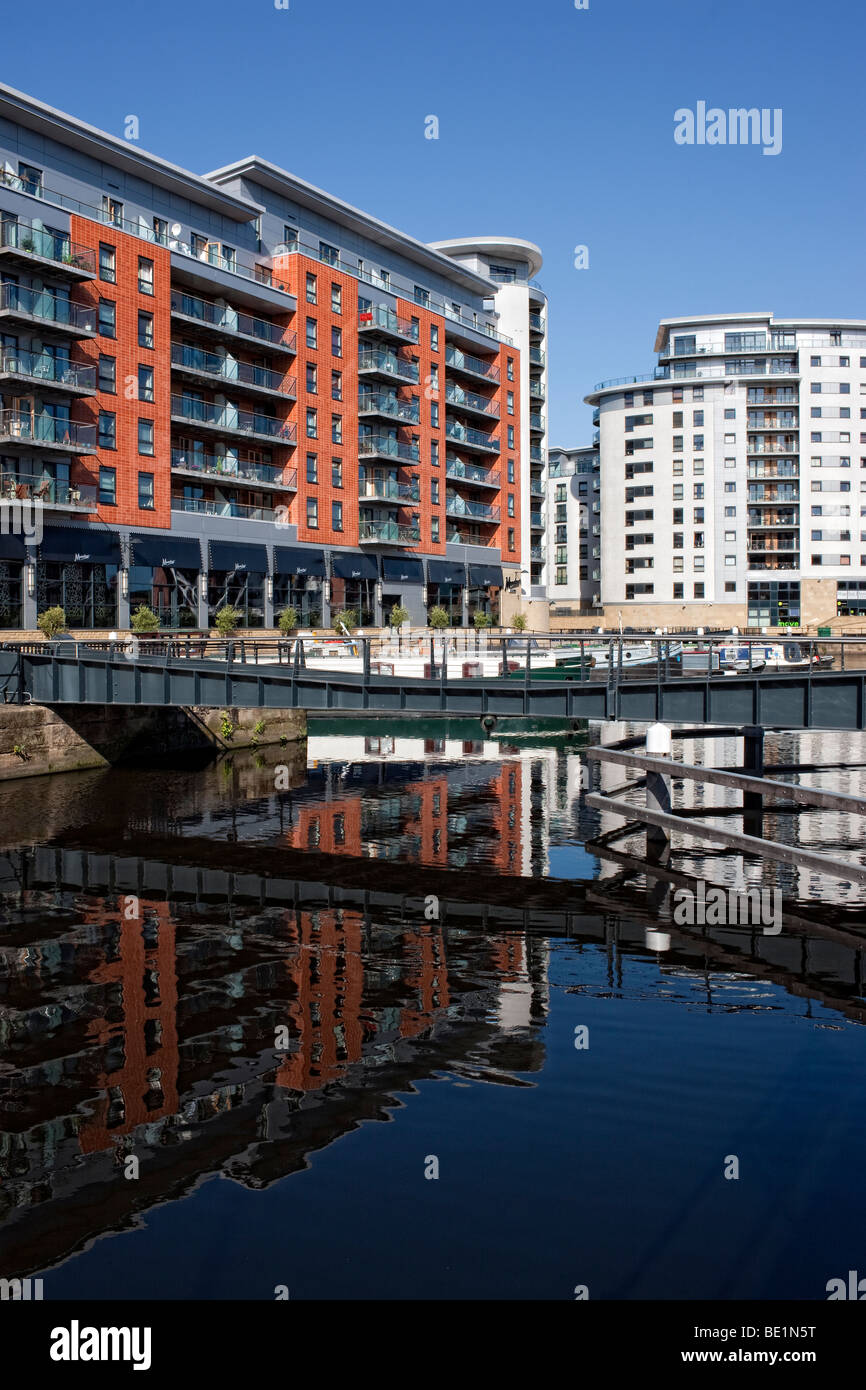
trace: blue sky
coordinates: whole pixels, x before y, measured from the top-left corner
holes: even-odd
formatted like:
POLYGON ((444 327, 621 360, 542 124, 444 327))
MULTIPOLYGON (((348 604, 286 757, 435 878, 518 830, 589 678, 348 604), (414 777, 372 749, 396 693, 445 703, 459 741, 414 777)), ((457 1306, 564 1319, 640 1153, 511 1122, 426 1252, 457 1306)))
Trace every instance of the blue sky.
POLYGON ((3 18, 2 80, 121 136, 126 114, 139 116, 142 146, 200 173, 254 151, 424 240, 483 234, 517 235, 539 243, 546 259, 539 278, 551 301, 551 443, 576 444, 590 440, 589 411, 581 399, 597 380, 649 367, 658 318, 685 313, 769 309, 779 315, 863 317, 864 178, 863 11, 857 0, 732 0, 705 6, 690 0, 589 0, 589 10, 576 11, 573 0, 438 0, 434 5, 412 0, 290 0, 289 10, 277 10, 272 0, 215 0, 196 6, 153 0, 146 6, 94 0, 85 6, 43 0, 37 8, 13 7, 3 18), (716 107, 783 108, 783 151, 766 157, 758 146, 677 146, 673 112, 701 101, 716 107), (589 246, 589 269, 574 269, 574 247, 589 246), (440 140, 424 139, 424 119, 439 117, 440 140))

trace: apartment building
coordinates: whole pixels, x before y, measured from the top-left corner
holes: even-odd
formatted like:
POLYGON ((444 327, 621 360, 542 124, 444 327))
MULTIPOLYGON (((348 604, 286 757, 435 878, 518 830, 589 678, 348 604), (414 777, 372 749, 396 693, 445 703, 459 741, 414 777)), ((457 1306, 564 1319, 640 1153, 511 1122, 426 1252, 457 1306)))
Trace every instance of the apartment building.
POLYGON ((546 505, 548 458, 547 400, 548 396, 548 301, 536 278, 543 264, 541 250, 529 241, 499 237, 434 242, 434 248, 493 283, 494 293, 488 306, 496 311, 499 327, 520 350, 525 365, 515 400, 519 408, 520 455, 528 466, 524 468, 520 484, 521 568, 521 592, 525 601, 530 601, 533 626, 544 626, 547 618, 548 559, 546 539, 549 521, 546 505))
POLYGON ((600 383, 586 399, 594 408, 605 505, 602 514, 602 598, 606 622, 615 623, 625 604, 633 625, 684 627, 704 622, 757 627, 820 624, 841 615, 866 613, 866 427, 866 320, 776 319, 770 312, 662 319, 656 340, 657 366, 637 375, 600 383))
POLYGON ((551 628, 568 628, 572 619, 601 613, 601 484, 599 451, 594 445, 572 448, 550 448, 548 458, 547 513, 550 523, 547 535, 550 612, 551 628))
POLYGON ((245 628, 271 627, 283 607, 295 607, 303 626, 327 625, 336 610, 353 608, 362 624, 379 624, 397 603, 420 623, 434 604, 446 608, 454 624, 521 605, 521 568, 528 562, 527 523, 529 349, 505 331, 497 301, 501 286, 482 273, 256 157, 198 176, 7 87, 0 87, 0 503, 0 629, 32 628, 44 608, 60 604, 73 628, 124 629, 140 603, 154 608, 167 629, 205 628, 226 602, 240 610, 245 628))

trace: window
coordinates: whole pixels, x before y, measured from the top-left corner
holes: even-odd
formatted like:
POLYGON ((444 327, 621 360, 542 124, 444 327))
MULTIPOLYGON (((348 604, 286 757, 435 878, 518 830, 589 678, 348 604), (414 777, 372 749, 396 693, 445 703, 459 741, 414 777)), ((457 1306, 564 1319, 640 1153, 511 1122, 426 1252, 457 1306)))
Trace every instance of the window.
POLYGON ((331 420, 331 439, 332 443, 340 444, 343 442, 342 423, 342 415, 332 415, 331 420))
POLYGON ((98 330, 101 336, 112 338, 116 338, 116 302, 100 298, 98 314, 98 330))
POLYGON ((100 449, 116 449, 116 416, 115 412, 100 411, 98 422, 98 445, 100 449))
POLYGON ((19 160, 18 165, 18 178, 20 182, 22 191, 31 196, 39 196, 42 191, 43 170, 19 160))
POLYGON ((431 466, 438 467, 440 462, 440 458, 439 441, 435 439, 431 441, 431 466))
POLYGON ((694 585, 694 599, 703 599, 705 595, 705 586, 703 582, 696 582, 694 585))
POLYGON ((674 525, 683 525, 684 521, 684 508, 673 508, 672 519, 674 525))
POLYGON ((438 352, 439 348, 439 329, 437 325, 431 323, 430 330, 430 345, 431 351, 438 352))
POLYGON ((283 239, 287 252, 292 253, 298 251, 299 241, 299 236, 297 228, 288 224, 284 224, 283 239))
POLYGON ((513 518, 515 515, 515 498, 513 493, 507 493, 507 512, 508 516, 513 518))
POLYGON ((319 259, 326 264, 334 266, 339 265, 340 256, 339 249, 327 243, 320 241, 319 246, 319 259))
POLYGON ((684 599, 684 584, 681 582, 675 582, 673 585, 673 599, 684 599))
POLYGON ((336 500, 332 502, 332 529, 335 531, 343 531, 343 502, 336 500))
POLYGON ((704 436, 701 434, 695 434, 693 437, 693 450, 696 452, 702 452, 704 448, 704 436))
POLYGON ((138 472, 138 505, 140 510, 154 510, 155 503, 154 498, 154 474, 150 472, 138 472))
POLYGON ((736 543, 736 531, 725 531, 724 538, 726 543, 736 543))
POLYGON ((154 263, 151 259, 139 256, 138 261, 138 286, 139 292, 146 295, 153 296, 154 292, 154 263))
POLYGON ((695 410, 693 413, 693 427, 702 427, 704 424, 704 410, 695 410))
POLYGON ((438 478, 433 478, 431 481, 431 505, 438 505, 440 501, 440 483, 438 478))
POLYGON ((155 242, 160 245, 164 246, 168 244, 169 235, 169 229, 167 220, 154 215, 153 222, 153 233, 155 242))
POLYGON ((727 518, 731 518, 736 516, 736 506, 726 506, 724 509, 724 516, 727 518))
POLYGON ((333 488, 342 489, 343 485, 343 464, 341 459, 332 458, 331 463, 331 483, 333 488))
POLYGON ((514 414, 514 391, 507 391, 507 412, 510 416, 514 414))
POLYGON ((309 394, 317 394, 317 364, 307 362, 305 372, 305 379, 306 389, 309 394))
POLYGON ((725 592, 731 593, 736 592, 736 581, 725 581, 724 588, 725 592))
POLYGON ((440 519, 438 515, 431 518, 431 542, 435 543, 439 543, 440 539, 440 519))
POLYGON ((342 357, 342 329, 334 325, 331 330, 331 352, 334 357, 342 357))
POLYGON ((430 292, 421 286, 414 285, 414 300, 416 304, 423 305, 429 305, 430 299, 430 292))
POLYGON ((318 438, 317 410, 314 408, 307 408, 306 413, 306 434, 308 438, 318 438))
POLYGON ((149 349, 153 349, 154 345, 154 319, 152 314, 145 312, 139 312, 138 317, 138 344, 140 348, 149 349))
POLYGON ((434 429, 438 429, 440 424, 439 403, 431 401, 430 413, 431 417, 431 427, 434 429))
POLYGON ((315 305, 317 302, 317 276, 313 273, 307 271, 306 278, 306 302, 315 305))
POLYGON ((342 401, 343 397, 342 384, 342 372, 338 370, 332 370, 331 377, 332 388, 331 391, 332 399, 336 401, 342 401))
POLYGON ((515 483, 515 460, 511 457, 507 462, 507 482, 511 484, 515 483))
POLYGON ((138 397, 140 401, 152 403, 154 400, 154 373, 153 368, 140 364, 138 367, 138 397))
POLYGON ((146 418, 139 418, 138 423, 138 452, 141 454, 150 455, 154 455, 154 421, 146 418))
POLYGON ((693 494, 694 498, 700 500, 704 498, 705 492, 703 483, 695 483, 693 486, 693 494))
POLYGON ((114 246, 104 243, 99 244, 99 279, 107 283, 116 283, 116 254, 114 246))
POLYGON ((100 354, 98 365, 98 391, 114 394, 116 393, 116 359, 112 356, 100 354))
POLYGON ((507 357, 507 381, 513 382, 515 378, 514 373, 514 359, 511 357, 507 357))
POLYGON ((693 548, 698 549, 702 549, 704 546, 704 533, 699 531, 693 532, 693 548))
POLYGON ((724 420, 736 420, 736 409, 732 408, 726 408, 724 411, 724 420))
POLYGON ((306 345, 308 349, 316 350, 318 345, 317 332, 317 321, 313 318, 307 316, 306 323, 306 345))
POLYGON ((515 429, 513 425, 507 425, 507 445, 508 449, 513 449, 515 446, 515 429))
MULTIPOLYGON (((672 425, 674 429, 679 429, 683 428, 684 422, 684 411, 677 411, 673 412, 672 425)), ((629 417, 626 417, 626 432, 629 428, 628 421, 629 417)))
POLYGON ((123 221, 123 203, 107 195, 103 195, 102 200, 102 212, 105 220, 117 226, 121 226, 123 221))
POLYGON ((317 457, 316 453, 307 453, 306 458, 306 479, 308 484, 315 484, 318 482, 317 457))
POLYGON ((732 554, 726 554, 724 558, 725 566, 732 567, 736 566, 737 561, 736 559, 736 555, 732 554))
POLYGON ((736 492, 736 482, 725 482, 724 487, 724 491, 729 494, 736 492))
POLYGON ((315 497, 308 497, 306 501, 306 516, 308 529, 318 529, 318 499, 315 497))
POLYGON ((98 498, 100 506, 116 506, 116 469, 112 467, 100 466, 99 471, 99 487, 98 498))
POLYGON ((694 387, 692 393, 692 401, 703 401, 704 397, 704 391, 703 387, 694 387))
POLYGON ((390 272, 384 268, 380 268, 379 278, 381 283, 381 287, 386 290, 390 288, 390 272))
POLYGON ((515 528, 508 528, 507 535, 508 539, 507 546, 509 552, 514 552, 515 548, 515 528))
POLYGON ((342 314, 342 286, 338 283, 332 281, 331 288, 331 311, 337 314, 342 314))

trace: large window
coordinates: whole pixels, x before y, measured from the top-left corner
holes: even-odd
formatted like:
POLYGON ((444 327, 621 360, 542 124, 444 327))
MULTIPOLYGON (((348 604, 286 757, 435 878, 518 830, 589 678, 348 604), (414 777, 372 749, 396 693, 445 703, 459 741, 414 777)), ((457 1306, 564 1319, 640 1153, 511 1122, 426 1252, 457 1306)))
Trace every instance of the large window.
POLYGON ((100 564, 41 561, 38 567, 37 592, 37 607, 39 614, 56 605, 64 610, 68 627, 93 629, 112 628, 116 626, 117 618, 116 596, 118 567, 113 564, 100 564))
POLYGON ((17 561, 0 558, 0 628, 20 628, 22 624, 22 579, 23 565, 17 561))
POLYGON ((787 623, 798 624, 800 617, 800 584, 796 582, 769 582, 765 583, 748 583, 748 621, 750 626, 774 626, 787 623))
POLYGON ((194 569, 132 565, 129 574, 129 592, 130 614, 134 613, 139 606, 147 605, 159 616, 161 627, 173 629, 190 629, 198 627, 198 571, 194 569))
POLYGON ((294 574, 276 576, 274 580, 274 609, 275 615, 287 607, 293 607, 298 614, 298 627, 315 628, 322 626, 323 614, 323 578, 317 576, 294 574))
POLYGON ((212 619, 224 606, 231 605, 241 612, 240 627, 257 628, 264 626, 264 574, 239 570, 225 571, 211 570, 208 579, 208 608, 212 619))

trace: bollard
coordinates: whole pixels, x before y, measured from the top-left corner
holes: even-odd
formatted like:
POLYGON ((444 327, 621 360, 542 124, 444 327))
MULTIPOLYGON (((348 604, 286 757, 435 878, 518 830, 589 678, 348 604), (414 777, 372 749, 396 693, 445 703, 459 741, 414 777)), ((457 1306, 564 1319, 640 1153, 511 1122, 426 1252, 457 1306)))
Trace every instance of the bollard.
MULTIPOLYGON (((648 810, 671 814, 671 778, 663 773, 648 771, 646 777, 646 802, 648 810)), ((645 749, 647 756, 670 758, 672 749, 672 737, 670 727, 657 722, 647 729, 645 749)), ((657 850, 666 845, 669 839, 669 833, 664 827, 647 825, 647 851, 652 847, 657 850)))

